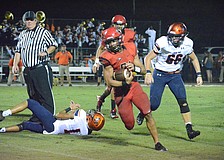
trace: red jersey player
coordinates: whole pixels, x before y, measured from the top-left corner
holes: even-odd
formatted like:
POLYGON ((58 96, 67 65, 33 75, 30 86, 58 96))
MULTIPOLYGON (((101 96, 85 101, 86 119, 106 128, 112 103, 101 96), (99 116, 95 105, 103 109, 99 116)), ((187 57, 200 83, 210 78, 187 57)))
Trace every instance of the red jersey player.
MULTIPOLYGON (((128 43, 133 45, 135 48, 135 44, 134 42, 135 38, 135 34, 134 30, 130 28, 126 28, 127 24, 126 19, 124 16, 120 15, 116 15, 112 18, 111 22, 112 26, 119 30, 122 34, 122 43, 124 44, 128 43)), ((101 111, 101 108, 102 104, 107 96, 111 93, 111 115, 110 113, 111 118, 118 118, 117 114, 116 116, 116 111, 114 97, 113 91, 112 87, 109 87, 107 86, 104 92, 99 98, 97 103, 97 107, 96 107, 98 111, 101 111)), ((102 41, 100 46, 98 48, 96 54, 96 58, 95 63, 93 67, 93 72, 96 73, 99 67, 99 57, 101 54, 105 49, 105 43, 102 41)))
POLYGON ((100 61, 104 67, 104 77, 106 81, 108 86, 112 86, 114 89, 115 102, 118 107, 118 112, 126 128, 129 130, 133 129, 135 123, 134 116, 133 108, 133 104, 145 115, 147 128, 152 136, 155 144, 155 149, 161 151, 165 151, 167 150, 159 141, 156 125, 151 113, 150 104, 147 94, 143 90, 139 83, 133 80, 132 72, 130 76, 125 79, 125 81, 118 81, 113 78, 114 71, 118 70, 122 68, 127 68, 129 71, 134 71, 140 74, 145 74, 146 72, 144 66, 140 60, 138 56, 137 51, 135 47, 133 47, 132 43, 127 43, 124 45, 122 45, 122 34, 114 27, 110 27, 102 32, 102 37, 105 44, 106 50, 100 56, 100 61))

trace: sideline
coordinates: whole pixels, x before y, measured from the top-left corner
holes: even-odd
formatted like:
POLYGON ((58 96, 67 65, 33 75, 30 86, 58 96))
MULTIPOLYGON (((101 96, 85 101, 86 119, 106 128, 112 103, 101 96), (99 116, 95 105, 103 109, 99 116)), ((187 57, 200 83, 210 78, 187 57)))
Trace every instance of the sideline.
MULTIPOLYGON (((197 86, 196 83, 185 83, 185 86, 192 87, 210 87, 217 86, 224 87, 224 83, 215 83, 209 84, 211 83, 205 83, 201 86, 197 86)), ((72 87, 70 88, 77 86, 96 86, 97 88, 97 84, 93 82, 88 82, 86 83, 72 83, 72 87)), ((10 86, 8 87, 26 87, 26 85, 22 86, 22 84, 20 83, 15 83, 10 86)), ((7 86, 7 83, 0 83, 0 87, 5 86, 7 86)), ((69 85, 68 84, 64 84, 63 88, 64 87, 69 87, 69 85)), ((144 87, 148 85, 146 85, 142 83, 139 84, 144 87)), ((59 85, 57 86, 52 86, 55 87, 63 87, 59 85)), ((104 84, 99 85, 102 86, 104 86, 104 84)))

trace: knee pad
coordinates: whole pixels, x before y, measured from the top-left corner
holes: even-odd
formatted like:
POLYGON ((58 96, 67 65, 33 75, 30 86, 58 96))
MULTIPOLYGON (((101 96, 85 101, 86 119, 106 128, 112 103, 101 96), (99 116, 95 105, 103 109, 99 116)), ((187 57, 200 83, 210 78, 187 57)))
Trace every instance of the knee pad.
POLYGON ((190 112, 190 110, 187 102, 186 99, 179 99, 177 100, 180 108, 180 113, 185 113, 190 112))

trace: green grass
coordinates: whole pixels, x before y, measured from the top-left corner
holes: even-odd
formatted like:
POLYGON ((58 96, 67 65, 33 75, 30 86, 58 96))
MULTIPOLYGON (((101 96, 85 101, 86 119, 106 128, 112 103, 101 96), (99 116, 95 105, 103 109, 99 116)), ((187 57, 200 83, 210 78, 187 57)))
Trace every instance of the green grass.
MULTIPOLYGON (((170 150, 167 152, 161 152, 155 151, 153 141, 144 124, 140 126, 136 124, 134 129, 130 131, 126 130, 120 119, 111 120, 109 116, 110 108, 110 97, 107 98, 102 110, 106 118, 106 122, 104 128, 98 132, 94 132, 88 136, 58 135, 44 135, 25 131, 17 133, 10 133, 0 134, 0 159, 9 160, 13 159, 22 160, 52 160, 72 160, 76 159, 89 160, 108 160, 112 159, 127 160, 147 160, 151 159, 158 160, 196 160, 200 159, 207 160, 221 160, 224 156, 224 97, 224 86, 209 86, 195 87, 187 86, 188 103, 192 112, 192 121, 195 128, 201 131, 201 135, 193 140, 188 139, 186 133, 176 100, 168 88, 166 88, 163 97, 161 106, 153 115, 156 121, 159 133, 160 141, 170 150)), ((100 95, 106 87, 102 86, 98 87, 92 86, 74 86, 72 87, 54 87, 53 91, 55 96, 55 101, 57 107, 56 112, 60 111, 68 106, 71 99, 81 104, 84 110, 95 108, 96 104, 96 95, 100 95)), ((5 110, 26 99, 27 95, 25 87, 2 87, 0 89, 0 110, 5 110)), ((0 127, 16 124, 28 119, 30 115, 30 111, 26 110, 20 114, 8 117, 2 122, 0 122, 0 127)), ((143 89, 149 94, 149 88, 144 86, 143 89)), ((135 116, 138 112, 137 109, 134 107, 135 116)))

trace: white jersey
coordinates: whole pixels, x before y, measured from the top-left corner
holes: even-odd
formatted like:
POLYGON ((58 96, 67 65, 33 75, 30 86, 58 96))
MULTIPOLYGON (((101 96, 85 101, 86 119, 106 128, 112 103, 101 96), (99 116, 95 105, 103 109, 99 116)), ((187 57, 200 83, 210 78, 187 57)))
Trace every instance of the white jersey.
POLYGON ((56 120, 54 123, 54 131, 49 133, 45 130, 44 132, 43 130, 43 134, 66 134, 83 135, 88 135, 88 125, 86 119, 86 111, 85 114, 83 116, 77 115, 76 116, 74 112, 74 119, 62 120, 56 120))
POLYGON ((190 38, 186 37, 185 37, 183 42, 179 47, 175 48, 168 40, 167 36, 162 36, 156 40, 156 43, 154 49, 153 49, 155 53, 159 53, 157 55, 157 60, 155 64, 155 67, 156 69, 168 72, 172 72, 178 70, 182 70, 183 65, 183 61, 186 57, 188 55, 192 53, 193 51, 193 42, 190 38))

